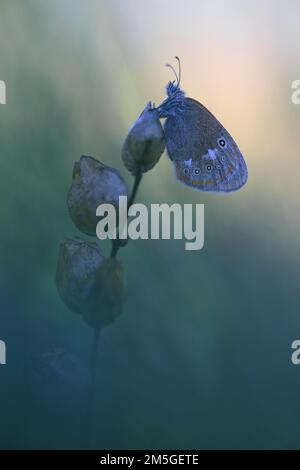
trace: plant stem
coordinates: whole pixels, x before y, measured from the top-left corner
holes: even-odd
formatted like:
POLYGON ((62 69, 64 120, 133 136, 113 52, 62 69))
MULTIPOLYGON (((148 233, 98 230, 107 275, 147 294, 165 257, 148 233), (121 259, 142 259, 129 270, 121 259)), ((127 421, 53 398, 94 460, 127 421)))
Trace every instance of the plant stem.
MULTIPOLYGON (((115 258, 119 249, 127 244, 128 240, 129 239, 121 240, 120 241, 119 234, 119 226, 118 226, 116 235, 116 239, 112 239, 112 247, 110 256, 111 258, 115 258)), ((128 211, 130 207, 134 202, 140 183, 142 179, 143 173, 139 170, 135 176, 134 184, 132 190, 129 200, 127 210, 128 211)))
POLYGON ((133 187, 129 201, 128 206, 128 208, 132 205, 135 199, 143 174, 140 170, 135 176, 135 178, 133 187))

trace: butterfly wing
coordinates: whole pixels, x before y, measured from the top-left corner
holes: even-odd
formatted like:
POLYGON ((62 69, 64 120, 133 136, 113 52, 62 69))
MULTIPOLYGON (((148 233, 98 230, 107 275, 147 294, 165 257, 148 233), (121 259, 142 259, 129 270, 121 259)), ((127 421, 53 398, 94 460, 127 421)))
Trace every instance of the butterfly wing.
POLYGON ((235 141, 221 124, 205 107, 195 100, 190 98, 185 98, 182 110, 177 110, 174 114, 167 117, 165 124, 166 145, 168 154, 174 165, 177 179, 182 182, 196 189, 204 191, 229 192, 237 190, 246 183, 248 175, 245 161, 235 141))

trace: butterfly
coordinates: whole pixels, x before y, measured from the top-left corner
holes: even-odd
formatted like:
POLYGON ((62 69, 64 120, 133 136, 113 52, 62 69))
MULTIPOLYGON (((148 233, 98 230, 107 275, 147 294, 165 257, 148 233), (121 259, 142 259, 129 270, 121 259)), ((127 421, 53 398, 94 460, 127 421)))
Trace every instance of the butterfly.
POLYGON ((156 108, 160 118, 166 118, 164 126, 167 152, 174 165, 176 177, 181 182, 196 189, 204 191, 227 192, 238 190, 246 183, 248 176, 246 163, 236 143, 229 133, 207 108, 194 99, 187 97, 180 87, 181 67, 179 59, 176 55, 179 67, 178 76, 172 65, 167 64, 174 72, 177 82, 169 82, 166 88, 167 98, 156 108))

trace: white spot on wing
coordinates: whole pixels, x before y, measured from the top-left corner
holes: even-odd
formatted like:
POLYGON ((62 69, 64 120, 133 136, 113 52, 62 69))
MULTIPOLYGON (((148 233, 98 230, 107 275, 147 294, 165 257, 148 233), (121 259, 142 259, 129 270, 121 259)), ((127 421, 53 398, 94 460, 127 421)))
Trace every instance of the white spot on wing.
POLYGON ((209 149, 208 150, 208 154, 211 160, 215 160, 216 158, 215 150, 209 149))
POLYGON ((191 167, 192 165, 192 159, 191 158, 188 160, 184 160, 184 164, 188 167, 191 167))

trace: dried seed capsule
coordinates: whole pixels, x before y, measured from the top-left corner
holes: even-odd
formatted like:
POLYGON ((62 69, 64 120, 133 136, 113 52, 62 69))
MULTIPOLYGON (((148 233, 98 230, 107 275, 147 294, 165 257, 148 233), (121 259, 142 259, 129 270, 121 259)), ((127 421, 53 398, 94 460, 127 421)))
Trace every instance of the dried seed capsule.
POLYGON ((56 277, 56 282, 58 291, 62 299, 68 308, 74 312, 82 314, 83 318, 88 324, 94 328, 101 328, 113 322, 122 311, 125 293, 122 264, 118 261, 114 259, 105 259, 97 243, 93 242, 87 242, 79 238, 73 239, 66 238, 60 247, 56 277))
POLYGON ((79 162, 75 163, 73 171, 73 177, 67 200, 69 212, 72 219, 77 228, 84 233, 92 236, 96 236, 96 226, 99 219, 96 215, 96 210, 99 205, 103 203, 109 203, 114 205, 118 210, 119 204, 119 196, 128 196, 128 189, 127 185, 117 170, 107 166, 90 156, 82 156, 79 162))
POLYGON ((144 173, 152 169, 159 160, 165 148, 165 143, 164 132, 156 109, 152 107, 150 101, 140 116, 131 128, 124 142, 122 150, 122 159, 127 169, 134 175, 140 172, 144 173))

